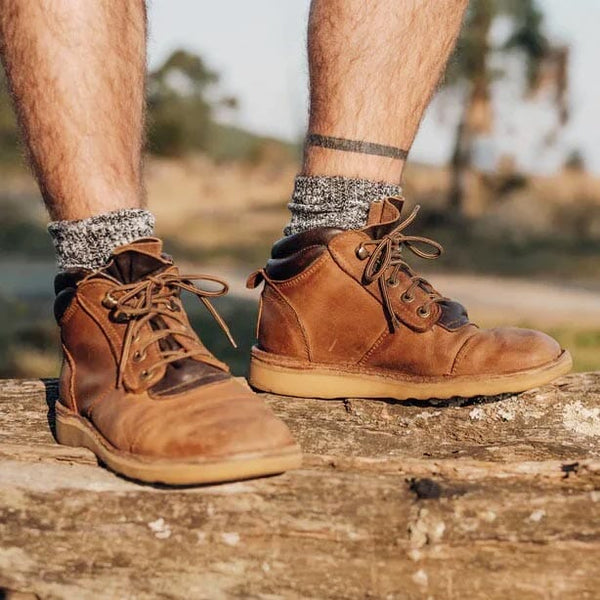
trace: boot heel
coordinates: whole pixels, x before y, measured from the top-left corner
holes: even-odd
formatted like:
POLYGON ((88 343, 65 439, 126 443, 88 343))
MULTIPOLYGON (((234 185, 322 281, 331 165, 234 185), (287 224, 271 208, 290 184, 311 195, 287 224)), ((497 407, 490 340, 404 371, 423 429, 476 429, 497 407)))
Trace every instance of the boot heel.
MULTIPOLYGON (((358 376, 333 372, 326 369, 311 368, 301 364, 292 366, 276 365, 257 356, 257 351, 253 351, 253 355, 251 359, 248 379, 251 386, 262 391, 290 397, 335 399, 353 396, 368 396, 370 391, 370 382, 363 380, 358 376)), ((285 357, 281 357, 286 363, 285 357)))
POLYGON ((57 402, 56 408, 55 421, 55 428, 57 441, 63 445, 73 447, 86 447, 85 440, 86 437, 81 425, 77 421, 77 416, 73 416, 68 413, 68 409, 60 408, 57 402))

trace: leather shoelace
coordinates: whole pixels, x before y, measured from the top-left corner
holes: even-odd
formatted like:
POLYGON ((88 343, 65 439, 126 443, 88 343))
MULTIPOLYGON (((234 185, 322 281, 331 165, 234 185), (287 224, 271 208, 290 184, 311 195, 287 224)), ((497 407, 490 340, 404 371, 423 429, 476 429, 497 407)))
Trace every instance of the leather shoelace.
POLYGON ((404 246, 417 256, 426 259, 437 259, 443 252, 443 247, 438 243, 428 238, 418 236, 406 235, 403 232, 415 219, 421 206, 416 206, 410 215, 389 233, 380 239, 362 242, 356 251, 358 256, 363 259, 369 257, 363 276, 366 285, 378 280, 378 282, 386 313, 390 321, 392 329, 395 332, 400 323, 393 309, 388 288, 398 286, 398 274, 403 271, 409 276, 411 283, 401 296, 401 300, 406 303, 412 302, 415 298, 414 293, 419 286, 429 293, 429 300, 417 309, 417 314, 423 318, 427 318, 431 314, 430 310, 432 305, 445 299, 431 285, 427 280, 415 274, 409 265, 403 260, 402 251, 404 246), (431 252, 420 248, 419 244, 433 248, 431 252), (385 273, 392 268, 388 277, 385 273), (369 251, 369 246, 374 246, 373 250, 369 251))
MULTIPOLYGON (((174 335, 196 340, 196 335, 183 319, 178 318, 177 314, 181 309, 175 301, 182 289, 196 295, 204 305, 224 332, 233 346, 237 347, 227 325, 208 299, 224 295, 229 291, 227 283, 218 278, 207 275, 181 275, 170 273, 161 273, 148 276, 140 281, 116 286, 106 294, 103 304, 112 310, 112 316, 115 321, 128 323, 118 368, 118 386, 122 384, 124 372, 129 361, 141 362, 146 356, 146 349, 153 344, 174 335), (149 333, 141 333, 145 325, 161 316, 166 316, 177 321, 179 326, 168 325, 168 320, 162 319, 161 327, 149 333), (193 280, 217 283, 222 287, 214 291, 202 289, 193 284, 193 280), (138 347, 132 356, 131 351, 135 343, 138 347)), ((148 380, 155 369, 163 365, 206 352, 202 347, 192 350, 188 350, 178 344, 176 349, 160 348, 161 359, 143 372, 142 377, 148 380)))

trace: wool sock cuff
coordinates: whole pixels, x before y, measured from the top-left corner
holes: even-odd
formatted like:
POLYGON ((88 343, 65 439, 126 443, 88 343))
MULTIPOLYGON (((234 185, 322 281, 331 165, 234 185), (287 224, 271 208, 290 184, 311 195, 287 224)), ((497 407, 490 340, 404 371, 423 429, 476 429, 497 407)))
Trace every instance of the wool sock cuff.
POLYGON ((403 189, 399 185, 362 179, 333 176, 297 176, 291 200, 288 206, 291 212, 291 220, 284 230, 284 235, 291 235, 319 227, 334 227, 342 229, 359 229, 366 225, 369 208, 372 202, 386 197, 400 195, 403 189))
POLYGON ((47 226, 54 245, 59 269, 78 268, 97 269, 105 265, 114 249, 120 246, 131 243, 145 237, 151 237, 154 233, 155 218, 152 213, 146 210, 137 208, 133 209, 123 209, 94 216, 82 220, 66 221, 54 221, 47 226))

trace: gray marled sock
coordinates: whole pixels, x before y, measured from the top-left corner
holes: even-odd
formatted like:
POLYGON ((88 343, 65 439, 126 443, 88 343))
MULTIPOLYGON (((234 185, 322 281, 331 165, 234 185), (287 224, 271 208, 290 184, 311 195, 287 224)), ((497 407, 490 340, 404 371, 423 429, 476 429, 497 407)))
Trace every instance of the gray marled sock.
POLYGON ((142 238, 153 236, 155 220, 153 214, 143 209, 123 209, 94 216, 86 219, 71 221, 57 221, 49 223, 48 230, 54 244, 59 269, 76 268, 98 269, 107 262, 113 250, 118 247, 142 238))
POLYGON ((297 176, 291 201, 288 205, 292 215, 290 222, 284 230, 284 235, 290 235, 318 227, 335 227, 343 229, 358 229, 365 226, 370 204, 375 200, 401 194, 402 188, 398 185, 361 179, 348 178, 339 176, 297 176))

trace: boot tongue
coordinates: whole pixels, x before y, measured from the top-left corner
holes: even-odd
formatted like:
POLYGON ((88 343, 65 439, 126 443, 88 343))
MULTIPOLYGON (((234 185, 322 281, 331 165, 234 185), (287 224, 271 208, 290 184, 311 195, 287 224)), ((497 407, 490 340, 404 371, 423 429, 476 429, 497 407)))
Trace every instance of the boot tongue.
POLYGON ((396 197, 391 197, 381 201, 373 201, 370 206, 366 225, 363 231, 373 239, 379 239, 394 229, 400 221, 404 200, 396 197))
MULTIPOLYGON (((162 242, 155 238, 145 238, 118 248, 113 252, 110 263, 101 271, 124 284, 134 283, 151 274, 156 274, 172 266, 173 262, 167 255, 162 254, 162 242)), ((152 393, 158 396, 168 396, 173 393, 181 393, 203 384, 225 379, 229 376, 227 371, 223 368, 206 363, 191 357, 186 357, 179 360, 167 363, 164 375, 160 381, 152 386, 152 393)), ((179 351, 182 347, 175 335, 171 334, 158 340, 159 347, 162 352, 179 351)), ((158 315, 150 318, 149 325, 155 331, 167 328, 167 324, 162 316, 158 315)))
POLYGON ((145 238, 117 248, 113 253, 111 260, 102 271, 111 277, 125 284, 136 282, 151 274, 159 272, 172 265, 172 261, 162 254, 162 242, 155 238, 145 238))

